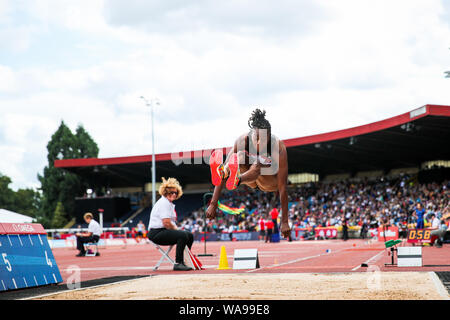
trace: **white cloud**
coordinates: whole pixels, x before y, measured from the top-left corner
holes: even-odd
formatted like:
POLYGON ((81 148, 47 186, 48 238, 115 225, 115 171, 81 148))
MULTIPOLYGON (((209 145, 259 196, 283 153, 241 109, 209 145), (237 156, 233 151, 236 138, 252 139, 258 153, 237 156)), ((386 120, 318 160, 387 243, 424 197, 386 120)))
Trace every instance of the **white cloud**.
POLYGON ((0 50, 10 50, 16 53, 24 52, 30 47, 36 32, 35 28, 27 26, 20 26, 16 27, 4 27, 0 29, 0 50))
POLYGON ((152 33, 193 33, 203 30, 211 30, 230 33, 243 33, 251 35, 265 34, 278 38, 285 35, 309 32, 325 15, 325 8, 318 5, 318 1, 304 0, 297 0, 293 1, 287 0, 278 1, 276 5, 270 0, 250 1, 244 1, 234 0, 218 2, 204 1, 191 2, 181 1, 155 1, 133 0, 125 2, 118 0, 106 0, 105 5, 105 15, 109 24, 121 26, 135 26, 152 33))
POLYGON ((9 15, 11 10, 11 6, 8 0, 0 0, 0 23, 4 23, 9 19, 9 15))
POLYGON ((10 68, 6 66, 1 66, 0 64, 0 92, 7 93, 13 92, 17 91, 18 87, 18 84, 16 80, 16 77, 13 70, 10 68))
POLYGON ((149 154, 151 149, 150 111, 139 97, 158 97, 162 104, 155 109, 156 152, 171 152, 231 145, 236 137, 247 129, 247 120, 252 109, 257 106, 266 109, 275 134, 281 138, 291 138, 357 126, 397 115, 428 103, 450 104, 449 79, 445 79, 443 72, 450 69, 449 26, 443 17, 450 9, 439 1, 330 1, 271 2, 233 1, 214 6, 207 3, 128 1, 38 1, 25 5, 0 0, 0 22, 10 31, 0 31, 0 39, 10 39, 1 55, 8 57, 0 66, 0 141, 4 156, 0 163, 0 172, 12 176, 14 187, 37 186, 36 174, 42 170, 46 162, 46 144, 62 119, 74 130, 81 122, 99 145, 101 157, 149 154), (65 34, 74 41, 59 52, 62 65, 34 58, 35 49, 45 52, 44 34, 58 43, 65 34), (16 39, 14 31, 23 29, 23 39, 16 39), (23 53, 24 65, 13 54, 19 51, 23 53), (25 12, 23 21, 13 12, 25 12))

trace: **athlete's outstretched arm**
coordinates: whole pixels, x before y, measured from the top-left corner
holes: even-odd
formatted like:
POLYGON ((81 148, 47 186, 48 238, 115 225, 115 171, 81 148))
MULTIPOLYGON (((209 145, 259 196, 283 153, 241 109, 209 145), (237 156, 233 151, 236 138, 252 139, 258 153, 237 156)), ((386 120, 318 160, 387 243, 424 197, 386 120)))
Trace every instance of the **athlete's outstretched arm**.
POLYGON ((210 204, 207 209, 206 213, 206 217, 210 219, 214 219, 216 215, 216 211, 218 206, 218 201, 222 190, 224 185, 226 184, 226 180, 223 180, 221 184, 217 186, 215 186, 212 198, 210 204))
POLYGON ((288 206, 287 184, 288 178, 288 172, 287 151, 284 143, 280 140, 279 153, 279 169, 277 177, 278 177, 278 188, 280 199, 282 212, 281 221, 281 232, 283 236, 287 238, 290 234, 290 230, 288 218, 289 217, 288 206))

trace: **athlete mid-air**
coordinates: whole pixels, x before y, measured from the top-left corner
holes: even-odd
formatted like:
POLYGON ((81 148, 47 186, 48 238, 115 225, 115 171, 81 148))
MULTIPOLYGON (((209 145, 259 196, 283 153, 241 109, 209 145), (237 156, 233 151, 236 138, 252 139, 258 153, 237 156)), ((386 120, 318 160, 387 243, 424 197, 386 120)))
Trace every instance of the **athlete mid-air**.
POLYGON ((278 194, 280 198, 282 212, 281 221, 281 232, 284 237, 288 237, 290 233, 290 228, 288 222, 288 205, 287 184, 288 170, 287 151, 283 142, 271 133, 271 126, 269 122, 265 117, 266 112, 257 109, 253 111, 248 123, 250 131, 240 136, 235 142, 233 147, 227 155, 225 162, 223 162, 223 154, 222 150, 216 150, 211 154, 210 161, 211 174, 212 182, 215 187, 212 199, 206 213, 207 217, 211 219, 215 218, 218 205, 219 198, 224 185, 230 190, 236 189, 239 185, 244 184, 255 189, 257 188, 266 192, 274 192, 278 194))

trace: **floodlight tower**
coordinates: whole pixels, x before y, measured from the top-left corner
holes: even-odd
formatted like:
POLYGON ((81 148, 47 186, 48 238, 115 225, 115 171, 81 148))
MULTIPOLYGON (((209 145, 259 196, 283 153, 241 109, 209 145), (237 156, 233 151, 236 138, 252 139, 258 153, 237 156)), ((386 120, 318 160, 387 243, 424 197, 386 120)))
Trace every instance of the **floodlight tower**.
POLYGON ((152 206, 155 204, 156 200, 156 175, 155 170, 156 172, 155 165, 155 150, 154 145, 155 147, 154 136, 154 105, 160 105, 159 99, 157 98, 152 98, 149 102, 143 95, 139 98, 143 99, 147 107, 150 107, 151 113, 151 117, 152 139, 152 206))

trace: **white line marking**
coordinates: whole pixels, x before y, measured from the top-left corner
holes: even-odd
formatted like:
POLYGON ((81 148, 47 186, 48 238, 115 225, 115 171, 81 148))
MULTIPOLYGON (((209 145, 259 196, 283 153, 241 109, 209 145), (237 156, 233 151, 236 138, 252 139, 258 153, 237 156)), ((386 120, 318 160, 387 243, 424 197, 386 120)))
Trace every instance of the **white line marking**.
POLYGON ((450 300, 450 297, 446 289, 435 272, 428 272, 438 292, 443 298, 445 300, 450 300))
POLYGON ((58 282, 54 273, 53 272, 53 277, 55 281, 56 284, 58 282))
POLYGON ((23 279, 26 287, 28 287, 27 281, 26 280, 24 276, 23 279))
POLYGON ((2 279, 1 281, 4 289, 6 292, 6 287, 2 279))
POLYGON ((48 282, 45 276, 45 274, 43 274, 44 279, 46 283, 47 285, 48 283, 48 282))
POLYGON ((334 254, 339 253, 348 249, 349 248, 345 248, 338 250, 328 253, 323 253, 316 255, 312 256, 304 257, 299 258, 285 262, 271 265, 269 266, 256 269, 251 269, 253 270, 246 271, 246 273, 255 272, 259 271, 260 270, 268 268, 272 268, 282 266, 293 263, 301 261, 303 261, 319 257, 324 256, 330 255, 334 254))
POLYGON ((12 280, 16 289, 18 288, 14 278, 12 278, 12 280))
MULTIPOLYGON (((81 268, 80 268, 76 270, 83 271, 113 271, 134 270, 153 270, 155 266, 153 265, 151 266, 128 266, 108 267, 101 267, 81 268)), ((206 269, 210 269, 219 267, 217 266, 219 265, 203 265, 202 267, 206 269)), ((71 272, 74 270, 71 268, 61 270, 64 272, 71 272)))
POLYGON ((38 283, 36 279, 35 275, 33 275, 36 285, 37 287, 38 285, 38 283))
POLYGON ((245 272, 247 272, 248 273, 257 271, 268 268, 272 268, 281 266, 297 262, 311 259, 322 256, 324 254, 320 254, 312 256, 311 256, 299 258, 282 263, 270 265, 270 266, 264 267, 257 269, 253 269, 245 272))
MULTIPOLYGON (((132 267, 122 266, 124 267, 102 267, 84 268, 80 268, 76 270, 85 271, 112 271, 131 270, 147 270, 151 269, 151 270, 155 267, 153 266, 152 266, 132 267)), ((73 270, 74 269, 66 269, 63 271, 69 272, 73 270)))
POLYGON ((21 240, 20 235, 17 235, 20 243, 21 245, 22 247, 23 245, 23 244, 21 240))
MULTIPOLYGON (((375 262, 373 261, 377 260, 378 256, 385 252, 384 248, 383 250, 378 253, 366 261, 364 263, 368 265, 370 264, 368 263, 375 262)), ((361 269, 361 264, 359 264, 359 265, 353 268, 352 271, 355 271, 359 269, 360 267, 361 269)))
POLYGON ((38 235, 41 245, 43 245, 43 240, 42 242, 41 236, 39 233, 38 235))
POLYGON ((10 243, 11 248, 12 247, 12 243, 8 234, 7 237, 10 243))
POLYGON ((30 240, 32 246, 34 246, 34 245, 32 241, 30 233, 28 236, 29 236, 29 240, 30 240))

